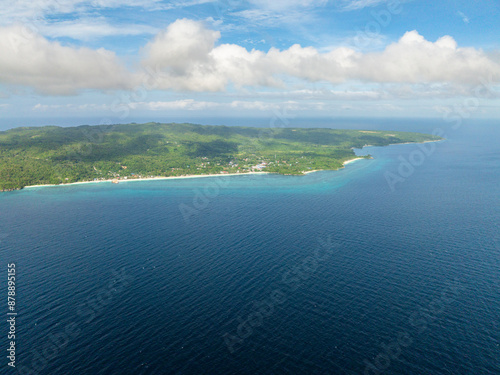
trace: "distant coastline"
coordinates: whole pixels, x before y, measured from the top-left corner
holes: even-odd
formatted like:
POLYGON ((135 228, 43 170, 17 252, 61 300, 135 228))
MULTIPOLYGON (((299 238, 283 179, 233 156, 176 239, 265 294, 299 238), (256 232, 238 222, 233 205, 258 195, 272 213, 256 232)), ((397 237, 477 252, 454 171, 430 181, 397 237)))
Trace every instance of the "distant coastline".
POLYGON ((0 174, 4 177, 0 183, 0 192, 47 186, 64 186, 95 183, 121 183, 129 181, 145 181, 259 174, 303 175, 322 170, 338 170, 355 161, 370 157, 356 155, 354 149, 369 146, 381 146, 442 140, 438 137, 426 134, 391 131, 376 131, 333 129, 305 129, 299 128, 275 130, 272 135, 273 142, 269 142, 261 133, 261 129, 245 127, 207 126, 192 124, 175 124, 148 123, 115 125, 112 133, 99 126, 87 126, 67 128, 53 127, 29 128, 0 132, 0 144, 3 153, 0 159, 0 174), (89 131, 99 135, 98 141, 90 142, 88 138, 89 131))
MULTIPOLYGON (((194 178, 215 177, 238 176, 249 175, 256 175, 277 174, 277 173, 261 171, 259 172, 250 172, 236 173, 218 174, 196 175, 174 176, 164 176, 141 178, 119 179, 110 179, 94 181, 84 181, 68 183, 58 184, 53 184, 35 185, 25 186, 23 189, 35 188, 40 187, 57 187, 77 185, 86 184, 109 183, 113 183, 113 181, 118 181, 114 183, 121 183, 139 181, 156 181, 160 180, 181 179, 190 179, 194 178)), ((367 159, 363 157, 357 157, 352 159, 344 161, 343 166, 351 163, 357 160, 367 159)), ((312 170, 310 171, 305 171, 303 175, 309 174, 314 172, 323 171, 321 170, 312 170)), ((301 176, 300 174, 295 176, 301 176)))
MULTIPOLYGON (((83 181, 70 183, 37 185, 26 186, 21 189, 16 189, 18 190, 41 187, 58 187, 86 184, 109 183, 113 183, 113 181, 118 181, 118 183, 132 182, 137 181, 156 181, 161 180, 182 179, 186 179, 210 177, 216 177, 252 175, 257 175, 276 174, 278 173, 260 171, 258 172, 251 172, 219 174, 196 175, 174 176, 163 176, 142 178, 120 179, 112 179, 93 181, 83 181)), ((364 157, 357 157, 352 159, 347 160, 342 163, 343 167, 358 160, 367 159, 364 157)), ((304 171, 302 175, 305 175, 316 172, 322 171, 324 170, 311 170, 309 171, 304 171)), ((392 144, 391 145, 414 144, 418 144, 415 142, 408 142, 392 144)), ((417 142, 419 143, 438 142, 442 140, 433 140, 431 141, 417 142)), ((363 147, 369 147, 369 145, 363 147)), ((300 174, 295 176, 301 176, 300 174)))

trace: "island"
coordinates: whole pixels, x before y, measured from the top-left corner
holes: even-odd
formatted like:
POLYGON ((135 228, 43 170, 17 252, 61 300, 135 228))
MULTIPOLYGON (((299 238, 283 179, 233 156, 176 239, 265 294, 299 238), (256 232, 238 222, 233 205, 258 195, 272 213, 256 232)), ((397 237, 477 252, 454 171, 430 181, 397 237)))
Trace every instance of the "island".
POLYGON ((163 177, 258 173, 268 172, 289 175, 298 175, 317 170, 335 170, 341 168, 347 161, 358 158, 352 149, 367 146, 385 146, 390 144, 438 141, 441 137, 425 134, 394 131, 345 130, 321 128, 269 128, 226 126, 212 126, 183 123, 150 123, 140 124, 126 124, 67 127, 50 126, 38 127, 22 127, 0 132, 0 191, 9 191, 35 185, 54 185, 93 181, 112 181, 116 183, 125 180, 163 177))

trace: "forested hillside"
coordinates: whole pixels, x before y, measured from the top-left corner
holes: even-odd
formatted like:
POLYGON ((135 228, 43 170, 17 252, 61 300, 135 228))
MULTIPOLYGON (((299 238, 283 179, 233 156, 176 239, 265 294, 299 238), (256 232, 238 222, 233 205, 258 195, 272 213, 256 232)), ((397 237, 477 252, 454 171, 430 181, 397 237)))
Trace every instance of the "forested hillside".
POLYGON ((228 173, 244 173, 257 170, 287 174, 301 174, 309 170, 336 169, 342 167, 342 162, 355 156, 352 148, 359 148, 365 145, 383 146, 396 143, 417 142, 440 139, 439 137, 416 133, 388 131, 372 131, 293 128, 262 128, 148 123, 93 126, 63 127, 50 126, 42 127, 18 128, 0 132, 0 190, 10 190, 38 184, 57 184, 84 181, 132 178, 228 173))

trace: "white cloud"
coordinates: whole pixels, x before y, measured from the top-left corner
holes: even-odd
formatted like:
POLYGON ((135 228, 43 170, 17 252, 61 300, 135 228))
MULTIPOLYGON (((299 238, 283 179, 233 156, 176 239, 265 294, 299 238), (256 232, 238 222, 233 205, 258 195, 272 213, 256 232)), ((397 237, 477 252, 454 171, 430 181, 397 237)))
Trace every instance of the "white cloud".
POLYGON ((249 0, 249 3, 261 9, 266 9, 274 11, 280 12, 304 8, 318 7, 326 5, 328 2, 328 0, 275 0, 271 1, 265 0, 249 0))
POLYGON ((104 9, 133 8, 140 8, 144 11, 165 11, 212 2, 216 0, 181 0, 165 2, 161 0, 31 0, 17 0, 7 6, 0 7, 0 26, 21 24, 44 36, 53 37, 68 37, 80 40, 88 40, 105 36, 119 36, 147 34, 156 34, 158 30, 146 24, 134 24, 127 20, 128 24, 123 22, 117 26, 116 17, 112 19, 95 15, 104 9), (65 19, 70 16, 71 20, 65 19))
POLYGON ((474 48, 458 48, 454 39, 447 35, 434 42, 428 41, 415 31, 408 32, 397 42, 391 44, 380 52, 359 53, 351 48, 340 47, 323 54, 313 47, 293 46, 286 50, 270 49, 267 53, 256 50, 249 51, 242 47, 234 44, 215 45, 220 36, 218 32, 206 29, 202 23, 189 20, 178 20, 157 36, 145 49, 146 57, 143 62, 144 66, 162 73, 158 88, 165 89, 201 91, 223 91, 230 83, 239 86, 284 86, 284 78, 290 77, 312 82, 326 81, 335 84, 350 81, 385 83, 410 83, 445 82, 468 85, 481 83, 481 77, 491 76, 494 82, 500 82, 500 64, 482 51, 474 48))
POLYGON ((52 15, 72 13, 75 12, 84 13, 92 9, 108 8, 129 7, 154 8, 162 0, 63 0, 17 0, 6 6, 2 7, 0 11, 0 20, 4 21, 8 21, 7 17, 17 22, 20 18, 26 18, 41 17, 45 15, 52 15))
POLYGON ((97 19, 82 19, 52 23, 51 24, 47 23, 40 25, 39 30, 43 35, 54 38, 61 37, 69 37, 78 40, 82 40, 86 41, 105 36, 132 35, 155 34, 159 31, 151 26, 134 24, 126 25, 121 25, 117 26, 109 24, 104 18, 99 18, 97 19))
POLYGON ((339 100, 347 100, 351 101, 366 100, 377 100, 387 97, 385 90, 349 90, 305 90, 293 91, 290 93, 290 97, 297 98, 302 100, 306 99, 339 100))
POLYGON ((40 92, 55 95, 62 95, 73 94, 83 89, 97 89, 101 90, 131 88, 130 75, 113 53, 104 49, 93 50, 86 48, 75 48, 63 46, 57 42, 51 42, 39 35, 33 33, 29 30, 20 26, 0 27, 0 75, 0 83, 33 87, 40 92))
POLYGON ((389 1, 395 1, 393 0, 344 0, 343 10, 357 10, 362 9, 368 7, 372 7, 377 6, 380 4, 385 3, 389 1))
MULTIPOLYGON (((337 45, 341 45, 345 46, 350 47, 357 50, 363 49, 364 51, 371 50, 379 50, 387 45, 387 36, 382 34, 374 33, 371 34, 367 33, 359 33, 353 36, 347 37, 341 40, 337 45)), ((328 46, 321 49, 320 52, 328 52, 336 47, 328 46)))
POLYGON ((82 0, 68 0, 64 1, 56 0, 19 0, 12 2, 7 6, 0 7, 0 26, 3 26, 15 24, 22 24, 32 29, 37 30, 39 25, 47 22, 46 20, 47 16, 66 14, 78 11, 85 13, 81 6, 81 4, 85 2, 82 0))
MULTIPOLYGON (((239 109, 252 110, 264 111, 275 110, 279 110, 282 106, 282 105, 275 103, 266 102, 260 101, 234 101, 230 103, 230 107, 234 109, 235 108, 239 109)), ((291 103, 286 103, 289 104, 291 103)))
POLYGON ((82 14, 91 11, 102 9, 113 9, 129 7, 141 8, 147 10, 165 10, 189 7, 196 5, 214 2, 218 0, 177 0, 165 2, 162 0, 63 0, 16 0, 7 5, 0 8, 0 20, 5 21, 9 18, 17 22, 21 18, 40 17, 46 15, 52 15, 74 13, 76 12, 82 14))
POLYGON ((106 104, 97 104, 93 103, 79 104, 64 104, 66 105, 60 104, 43 104, 39 103, 32 107, 32 111, 39 111, 43 112, 57 110, 83 111, 92 110, 94 111, 99 110, 110 110, 111 108, 106 104))
POLYGON ((461 17, 461 18, 464 23, 469 24, 470 22, 470 21, 469 17, 464 14, 464 13, 460 11, 456 13, 461 17))
POLYGON ((213 70, 216 66, 214 59, 210 54, 213 50, 215 43, 220 37, 220 32, 208 30, 201 23, 188 20, 178 20, 169 26, 166 30, 161 32, 144 48, 147 58, 143 61, 143 65, 156 71, 160 70, 163 72, 162 81, 159 88, 171 88, 180 90, 201 91, 219 91, 223 90, 227 82, 213 70))
MULTIPOLYGON (((232 91, 246 87, 269 87, 292 91, 299 87, 310 88, 311 83, 324 83, 337 90, 323 93, 328 99, 380 99, 389 94, 404 97, 415 95, 464 95, 471 92, 471 87, 488 80, 490 87, 500 83, 500 64, 495 53, 486 53, 480 49, 458 47, 453 37, 445 36, 434 42, 428 41, 415 31, 407 32, 400 40, 389 45, 383 51, 363 53, 347 47, 340 47, 324 52, 312 47, 303 47, 297 44, 285 50, 273 48, 266 52, 254 49, 248 50, 236 44, 217 44, 221 32, 208 29, 202 22, 183 19, 173 23, 154 37, 142 50, 141 71, 128 72, 114 53, 104 49, 75 48, 50 41, 19 26, 0 27, 0 83, 32 87, 38 91, 54 95, 73 94, 86 89, 108 90, 119 89, 131 89, 141 84, 148 89, 201 92, 232 91), (343 91, 338 88, 347 84, 353 86, 343 91), (390 90, 383 87, 390 84, 390 90)), ((190 105, 180 101, 178 105, 190 105)))
POLYGON ((92 1, 84 0, 80 0, 79 3, 88 4, 93 7, 107 8, 130 7, 138 7, 145 8, 154 7, 156 4, 161 3, 161 0, 90 0, 92 1))
POLYGON ((139 102, 129 104, 130 108, 134 110, 170 111, 183 110, 191 111, 222 110, 228 110, 253 111, 266 112, 279 110, 285 108, 288 110, 313 109, 317 109, 321 103, 314 102, 308 103, 302 103, 300 106, 299 103, 294 101, 274 102, 269 102, 258 100, 236 100, 229 102, 221 102, 187 99, 181 99, 183 100, 165 101, 139 102))
POLYGON ((313 11, 324 6, 328 3, 328 0, 276 0, 272 1, 262 0, 249 0, 250 8, 242 10, 232 10, 231 15, 244 19, 245 21, 255 25, 266 25, 274 27, 279 24, 284 24, 296 28, 307 22, 311 22, 315 19, 313 11))
POLYGON ((131 109, 143 109, 156 111, 169 110, 191 110, 189 111, 203 110, 211 108, 219 107, 221 104, 217 102, 197 101, 190 99, 183 99, 185 100, 168 101, 146 102, 131 103, 130 105, 131 109))
MULTIPOLYGON (((254 27, 262 28, 267 27, 275 27, 278 25, 284 25, 288 27, 296 29, 307 23, 312 23, 314 19, 313 15, 302 10, 293 9, 286 11, 280 13, 269 9, 248 9, 232 13, 232 15, 243 19, 243 23, 246 24, 247 29, 254 27)), ((268 33, 263 29, 262 32, 265 36, 268 33)), ((272 37, 269 33, 267 37, 272 37)))
POLYGON ((388 46, 384 51, 357 56, 355 60, 356 69, 351 73, 352 78, 375 82, 398 82, 405 83, 444 82, 467 84, 481 84, 481 78, 491 75, 496 82, 500 81, 500 64, 492 59, 481 50, 473 48, 458 48, 455 40, 449 36, 444 36, 433 43, 427 40, 415 31, 406 33, 399 41, 388 46))

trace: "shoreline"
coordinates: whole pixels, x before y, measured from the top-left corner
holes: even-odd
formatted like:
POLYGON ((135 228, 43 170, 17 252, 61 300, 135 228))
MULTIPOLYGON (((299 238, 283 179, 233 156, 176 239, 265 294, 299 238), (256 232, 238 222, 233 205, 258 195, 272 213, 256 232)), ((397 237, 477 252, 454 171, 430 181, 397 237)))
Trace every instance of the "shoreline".
MULTIPOLYGON (((225 174, 192 175, 178 176, 137 178, 131 179, 122 179, 118 180, 118 184, 120 183, 138 181, 151 181, 158 180, 179 179, 202 178, 206 177, 227 176, 258 175, 257 174, 265 175, 274 173, 268 172, 260 171, 262 172, 229 173, 225 174)), ((56 184, 32 185, 26 186, 20 189, 14 189, 16 190, 20 190, 32 188, 45 187, 57 187, 87 184, 110 183, 118 179, 106 179, 108 180, 88 181, 83 181, 70 183, 56 184)), ((362 157, 357 157, 352 159, 347 160, 342 163, 342 167, 336 170, 346 167, 344 166, 358 160, 366 158, 362 157)), ((432 142, 438 142, 443 140, 428 140, 430 141, 401 143, 389 144, 391 145, 414 144, 432 142)), ((315 172, 321 171, 323 170, 313 170, 309 171, 304 171, 303 175, 315 172)), ((370 145, 364 145, 362 148, 372 146, 370 145)))
POLYGON ((398 145, 415 144, 421 144, 425 143, 438 142, 445 141, 445 139, 442 139, 438 140, 431 140, 419 142, 408 142, 402 143, 390 144, 393 145, 398 145))
POLYGON ((242 176, 243 175, 269 174, 272 172, 247 172, 245 173, 237 173, 219 174, 197 175, 171 176, 163 176, 142 178, 124 179, 116 180, 118 179, 112 179, 93 181, 82 181, 69 183, 57 184, 30 185, 22 188, 23 189, 42 187, 59 187, 76 185, 87 184, 109 183, 113 183, 113 181, 118 181, 118 184, 122 183, 138 181, 153 181, 158 180, 181 179, 199 178, 208 177, 242 176))
MULTIPOLYGON (((57 184, 33 185, 26 186, 21 189, 35 188, 42 187, 57 187, 77 185, 88 184, 109 183, 113 183, 113 181, 118 181, 117 185, 118 184, 127 182, 142 181, 171 180, 169 179, 189 179, 193 178, 216 177, 234 176, 255 175, 259 175, 275 174, 272 172, 267 172, 263 171, 259 172, 232 173, 222 174, 194 175, 177 176, 173 176, 163 177, 164 176, 142 178, 124 179, 116 180, 118 179, 112 179, 93 181, 82 181, 69 183, 57 184)), ((358 157, 343 162, 342 165, 344 166, 357 160, 366 159, 362 157, 358 157)), ((304 175, 315 172, 321 171, 323 170, 312 170, 310 171, 304 171, 303 174, 304 175)))
POLYGON ((359 157, 355 158, 345 161, 342 163, 343 165, 344 166, 353 162, 357 160, 366 159, 363 157, 359 157))
MULTIPOLYGON (((338 169, 335 170, 337 170, 341 169, 345 167, 345 165, 349 164, 357 160, 366 159, 363 157, 358 157, 351 159, 347 160, 342 163, 342 167, 338 169)), ((304 175, 320 171, 325 171, 323 170, 309 170, 311 171, 307 171, 303 172, 304 175)))

